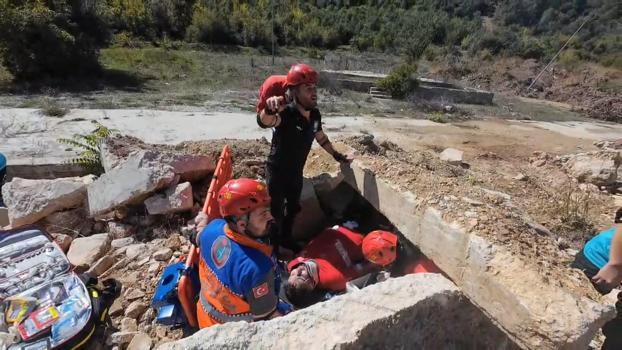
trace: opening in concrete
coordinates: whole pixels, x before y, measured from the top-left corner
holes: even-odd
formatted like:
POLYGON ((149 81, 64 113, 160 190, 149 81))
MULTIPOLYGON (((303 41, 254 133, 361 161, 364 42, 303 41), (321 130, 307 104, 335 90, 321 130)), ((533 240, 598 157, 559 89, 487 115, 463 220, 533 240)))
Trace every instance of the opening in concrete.
MULTIPOLYGON (((389 293, 399 294, 400 282, 396 282, 402 276, 416 274, 412 268, 413 264, 422 259, 427 259, 416 246, 403 236, 391 221, 381 213, 357 191, 346 182, 336 184, 316 179, 313 186, 315 197, 310 194, 304 195, 301 202, 302 208, 294 233, 301 242, 309 241, 318 234, 323 227, 331 227, 335 225, 344 225, 359 233, 365 235, 374 230, 385 230, 397 234, 399 238, 397 258, 387 269, 378 269, 352 281, 355 286, 342 293, 332 293, 324 291, 319 293, 315 303, 320 304, 331 303, 340 297, 356 298, 357 293, 361 296, 359 300, 363 305, 376 298, 380 300, 388 287, 393 286, 389 293), (390 273, 390 279, 382 279, 384 270, 390 273), (306 216, 312 216, 313 220, 306 216)), ((427 300, 414 306, 393 312, 387 317, 375 321, 362 328, 355 342, 349 344, 346 348, 411 348, 413 343, 426 348, 459 349, 515 349, 519 348, 497 325, 458 291, 456 287, 458 297, 437 305, 438 300, 427 300)), ((435 266, 437 270, 434 275, 455 287, 443 272, 435 266)), ((434 290, 433 282, 428 286, 424 283, 420 283, 417 288, 434 290)), ((394 308, 391 304, 383 305, 375 305, 378 307, 394 308)), ((342 313, 358 310, 344 310, 334 311, 342 313)), ((355 303, 349 304, 355 308, 359 306, 355 303)), ((309 308, 317 308, 322 306, 314 305, 309 308)))

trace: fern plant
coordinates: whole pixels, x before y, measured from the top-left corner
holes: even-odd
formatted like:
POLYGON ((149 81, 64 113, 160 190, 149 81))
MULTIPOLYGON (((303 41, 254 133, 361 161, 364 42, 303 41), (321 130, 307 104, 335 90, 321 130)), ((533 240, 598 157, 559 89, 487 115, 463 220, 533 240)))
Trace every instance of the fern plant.
POLYGON ((79 156, 68 161, 68 163, 80 165, 82 167, 90 173, 97 175, 101 175, 104 171, 101 158, 101 154, 99 148, 100 143, 103 142, 112 135, 115 131, 95 121, 92 122, 97 126, 91 133, 85 135, 75 134, 71 139, 63 138, 58 139, 58 142, 79 150, 79 156))

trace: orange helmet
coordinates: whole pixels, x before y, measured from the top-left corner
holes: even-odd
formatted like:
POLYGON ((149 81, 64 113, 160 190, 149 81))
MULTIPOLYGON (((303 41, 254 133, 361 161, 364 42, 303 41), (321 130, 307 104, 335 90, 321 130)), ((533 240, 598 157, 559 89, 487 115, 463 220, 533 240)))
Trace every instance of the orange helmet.
POLYGON ((266 184, 257 180, 245 178, 241 178, 228 181, 223 185, 218 194, 218 203, 222 217, 233 216, 242 216, 259 207, 270 205, 270 198, 268 194, 266 184))
POLYGON ((362 247, 363 253, 366 259, 371 262, 378 265, 385 266, 390 264, 395 261, 396 257, 397 243, 397 236, 391 232, 379 230, 370 232, 363 240, 362 247))
POLYGON ((303 84, 317 84, 317 74, 313 68, 306 64, 299 63, 301 64, 296 64, 291 67, 287 75, 286 82, 286 86, 289 87, 297 86, 303 84))

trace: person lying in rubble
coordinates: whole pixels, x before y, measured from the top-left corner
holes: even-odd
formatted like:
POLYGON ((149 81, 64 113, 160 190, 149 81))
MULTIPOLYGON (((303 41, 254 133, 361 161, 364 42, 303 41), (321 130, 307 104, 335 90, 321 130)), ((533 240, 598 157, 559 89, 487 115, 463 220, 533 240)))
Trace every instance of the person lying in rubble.
POLYGON ((390 232, 381 230, 372 231, 368 235, 364 236, 341 226, 336 226, 323 231, 303 248, 299 256, 291 261, 288 265, 289 276, 284 289, 286 299, 297 308, 303 308, 351 289, 355 290, 367 285, 382 281, 392 275, 398 275, 423 271, 434 272, 439 272, 432 262, 424 257, 417 259, 418 253, 410 251, 405 244, 398 243, 398 236, 390 232), (395 262, 398 255, 402 257, 401 261, 395 262))
POLYGON ((314 140, 338 162, 347 163, 353 159, 334 149, 328 137, 322 129, 321 115, 317 106, 317 89, 318 75, 313 68, 305 64, 294 64, 286 76, 270 76, 262 85, 259 92, 259 100, 257 106, 257 123, 262 128, 274 128, 270 152, 266 166, 266 178, 270 195, 272 199, 272 213, 278 225, 277 234, 273 235, 273 244, 277 247, 284 247, 295 252, 299 249, 290 235, 295 217, 301 208, 299 203, 303 182, 303 169, 314 140))
MULTIPOLYGON (((582 270, 591 281, 596 290, 602 294, 608 294, 615 288, 621 286, 622 280, 622 208, 619 208, 616 213, 614 221, 614 226, 607 230, 601 232, 586 243, 582 250, 578 252, 571 266, 582 270)), ((617 314, 615 318, 604 325, 602 331, 606 338, 602 348, 606 350, 613 349, 622 349, 622 292, 618 292, 616 306, 617 314)))
POLYGON ((270 198, 265 184, 256 180, 241 178, 229 181, 220 189, 217 200, 223 219, 216 219, 207 224, 205 216, 199 216, 197 227, 199 233, 194 240, 200 249, 199 272, 201 287, 197 309, 198 327, 203 328, 222 323, 233 321, 252 321, 270 319, 287 313, 292 307, 279 301, 280 275, 272 248, 267 239, 274 221, 270 211, 270 198))

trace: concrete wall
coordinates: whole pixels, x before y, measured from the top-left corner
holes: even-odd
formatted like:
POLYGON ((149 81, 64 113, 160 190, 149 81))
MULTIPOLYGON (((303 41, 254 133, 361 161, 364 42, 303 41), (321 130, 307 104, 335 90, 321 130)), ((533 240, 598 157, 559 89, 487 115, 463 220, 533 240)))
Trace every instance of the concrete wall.
MULTIPOLYGON (((430 100, 443 100, 449 103, 482 104, 492 104, 494 94, 490 92, 479 90, 464 88, 457 85, 445 82, 422 78, 413 77, 412 79, 417 79, 419 84, 414 93, 419 98, 430 100)), ((346 89, 368 93, 371 87, 376 85, 378 81, 387 75, 367 72, 347 71, 334 71, 324 70, 321 73, 320 85, 325 86, 337 86, 346 89)))
POLYGON ((488 105, 492 104, 494 94, 490 92, 476 90, 457 88, 459 87, 453 88, 420 85, 415 90, 414 95, 417 97, 428 100, 442 100, 451 103, 475 104, 484 105, 488 105))
POLYGON ((238 322, 221 325, 205 329, 185 339, 160 346, 159 350, 186 349, 474 349, 516 349, 515 345, 478 310, 467 301, 450 281, 438 274, 416 274, 393 279, 350 293, 336 297, 330 300, 270 321, 250 323, 238 322))
POLYGON ((615 314, 611 305, 602 305, 583 297, 578 298, 545 281, 535 270, 529 269, 528 265, 501 247, 473 234, 468 234, 459 226, 443 220, 442 213, 431 207, 421 207, 416 194, 398 189, 378 177, 357 159, 350 167, 343 167, 340 175, 393 223, 411 242, 419 247, 424 254, 434 260, 461 289, 469 299, 487 314, 498 324, 522 347, 532 349, 585 349, 600 327, 615 314))

